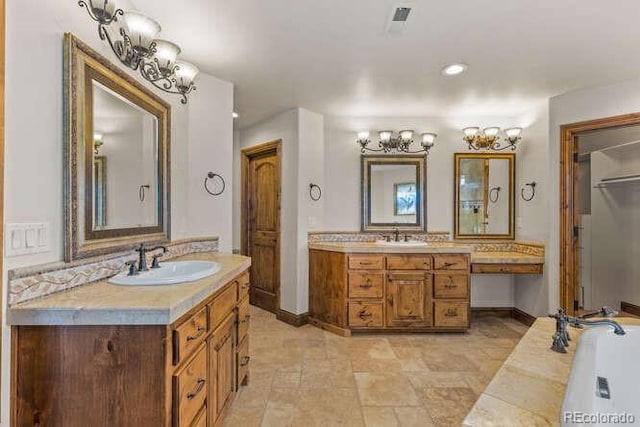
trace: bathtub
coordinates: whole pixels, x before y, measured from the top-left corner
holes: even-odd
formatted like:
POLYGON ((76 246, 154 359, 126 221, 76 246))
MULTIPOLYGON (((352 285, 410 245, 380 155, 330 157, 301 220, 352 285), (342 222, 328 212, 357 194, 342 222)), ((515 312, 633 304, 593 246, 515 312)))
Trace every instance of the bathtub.
POLYGON ((623 326, 627 335, 619 336, 614 334, 612 328, 608 326, 589 327, 579 338, 576 352, 560 415, 563 426, 612 426, 629 425, 640 426, 640 326, 623 326))

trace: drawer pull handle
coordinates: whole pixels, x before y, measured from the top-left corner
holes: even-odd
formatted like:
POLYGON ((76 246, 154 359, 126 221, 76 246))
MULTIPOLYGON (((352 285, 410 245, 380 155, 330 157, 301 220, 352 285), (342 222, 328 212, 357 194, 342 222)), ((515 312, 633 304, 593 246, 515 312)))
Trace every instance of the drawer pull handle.
POLYGON ((197 325, 196 334, 194 335, 189 335, 186 337, 186 341, 189 342, 197 339, 205 333, 206 329, 205 327, 197 325))
POLYGON ((361 310, 358 315, 362 320, 372 317, 372 313, 370 313, 365 310, 361 310))
POLYGON ((449 262, 444 262, 443 265, 444 268, 447 268, 452 266, 456 264, 455 263, 449 262))
POLYGON ((226 334, 218 344, 218 345, 215 346, 215 350, 218 351, 223 347, 226 342, 231 336, 231 334, 226 334))
POLYGON ((444 313, 445 317, 456 317, 458 316, 457 309, 454 309, 450 308, 444 313))
POLYGON ((203 389, 206 383, 205 379, 199 378, 197 381, 197 386, 195 390, 196 391, 191 391, 186 394, 187 399, 191 400, 197 396, 203 389))
POLYGON ((361 288, 368 289, 372 287, 371 279, 369 278, 367 278, 365 282, 366 283, 360 284, 360 286, 361 288))
POLYGON ((244 356, 241 361, 240 364, 241 367, 243 367, 249 364, 250 358, 249 356, 244 356))
POLYGON ((446 288, 449 289, 457 288, 457 286, 453 281, 452 277, 450 275, 449 278, 449 282, 443 286, 446 288))
POLYGON ((364 266, 368 265, 372 265, 374 263, 370 261, 359 261, 359 264, 364 266))

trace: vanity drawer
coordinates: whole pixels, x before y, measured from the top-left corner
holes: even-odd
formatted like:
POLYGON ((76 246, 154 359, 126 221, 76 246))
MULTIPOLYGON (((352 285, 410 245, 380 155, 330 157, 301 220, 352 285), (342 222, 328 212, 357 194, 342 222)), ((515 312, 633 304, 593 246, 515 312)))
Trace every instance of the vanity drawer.
POLYGON ((248 272, 245 272, 237 279, 238 283, 238 301, 240 301, 246 297, 249 293, 250 281, 250 277, 248 272))
POLYGON ((379 270, 384 269, 384 257, 380 255, 350 255, 348 258, 348 268, 350 269, 379 270))
POLYGON ((351 301, 349 304, 349 326, 356 328, 383 328, 383 302, 361 302, 351 301))
POLYGON ((469 270, 469 256, 451 255, 439 255, 434 257, 434 270, 469 270))
POLYGON ((434 300, 434 327, 445 327, 468 328, 469 326, 468 318, 469 310, 469 304, 468 302, 444 300, 434 300))
POLYGON ((472 273, 493 274, 542 274, 543 270, 543 264, 472 264, 472 273))
POLYGON ((386 257, 387 267, 388 270, 432 270, 432 256, 416 255, 389 255, 386 257))
POLYGON ((242 385, 248 385, 249 369, 250 360, 249 351, 249 338, 247 337, 242 341, 237 350, 237 359, 236 363, 237 369, 237 373, 236 390, 242 385))
POLYGON ((469 275, 465 274, 453 274, 439 273, 434 275, 434 297, 439 298, 468 298, 469 294, 469 275))
POLYGON ((173 362, 176 366, 180 361, 185 359, 188 355, 202 343, 206 336, 207 328, 207 315, 206 308, 203 308, 196 313, 184 322, 173 331, 173 362))
POLYGON ((348 272, 349 298, 382 298, 383 292, 384 273, 372 273, 348 272))
POLYGON ((173 425, 177 427, 189 427, 200 410, 203 408, 207 394, 207 357, 206 346, 203 344, 198 350, 193 359, 173 376, 173 415, 174 421, 173 425))
POLYGON ((237 331, 237 342, 241 342, 247 334, 248 332, 250 322, 249 305, 249 298, 245 298, 239 303, 238 307, 237 320, 238 324, 237 331))
POLYGON ((209 310, 210 328, 215 329, 226 317, 233 309, 235 307, 237 300, 237 289, 238 281, 235 280, 208 305, 209 310))

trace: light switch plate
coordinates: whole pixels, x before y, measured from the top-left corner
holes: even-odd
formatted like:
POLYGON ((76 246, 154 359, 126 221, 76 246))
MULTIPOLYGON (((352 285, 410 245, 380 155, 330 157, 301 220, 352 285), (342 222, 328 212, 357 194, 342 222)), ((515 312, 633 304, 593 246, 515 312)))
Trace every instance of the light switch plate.
POLYGON ((5 225, 5 255, 8 257, 28 255, 37 253, 50 252, 48 236, 49 228, 49 223, 14 223, 5 225))

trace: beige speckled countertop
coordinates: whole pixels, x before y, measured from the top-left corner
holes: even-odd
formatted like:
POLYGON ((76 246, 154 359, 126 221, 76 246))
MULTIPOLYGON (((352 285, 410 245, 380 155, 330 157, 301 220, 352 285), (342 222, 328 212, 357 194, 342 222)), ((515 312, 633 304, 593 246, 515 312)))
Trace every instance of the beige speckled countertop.
POLYGON ((379 244, 372 242, 309 242, 309 249, 323 250, 335 252, 348 253, 471 253, 471 263, 500 264, 544 264, 544 257, 525 254, 518 252, 480 251, 474 252, 472 246, 463 243, 451 242, 430 242, 424 245, 415 246, 409 245, 405 246, 401 245, 396 246, 379 244))
POLYGON ((172 260, 205 260, 218 262, 222 269, 216 274, 197 281, 174 285, 152 286, 121 286, 110 284, 105 280, 82 286, 9 307, 7 313, 7 322, 11 325, 59 325, 156 324, 169 325, 250 266, 250 258, 238 255, 219 253, 189 254, 172 260))
MULTIPOLYGON (((521 427, 550 425, 555 426, 560 424, 560 412, 576 349, 582 329, 568 328, 572 339, 567 354, 554 353, 550 348, 555 327, 555 320, 550 318, 538 318, 524 336, 476 402, 463 423, 464 427, 479 426, 498 426, 521 427)), ((626 318, 622 317, 614 319, 621 324, 640 325, 640 319, 626 318)))

